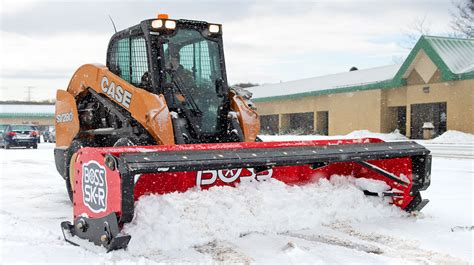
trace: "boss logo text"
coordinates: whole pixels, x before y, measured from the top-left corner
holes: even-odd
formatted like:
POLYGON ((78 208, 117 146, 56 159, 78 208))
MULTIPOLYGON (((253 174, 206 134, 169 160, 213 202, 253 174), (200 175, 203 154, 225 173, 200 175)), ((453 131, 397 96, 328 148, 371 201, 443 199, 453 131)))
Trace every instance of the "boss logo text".
POLYGON ((95 161, 91 161, 83 165, 82 172, 83 203, 92 211, 96 213, 105 211, 107 207, 107 189, 106 172, 105 167, 101 166, 95 161))
POLYGON ((211 185, 215 184, 218 179, 225 183, 231 183, 239 179, 241 183, 242 182, 265 181, 271 178, 273 174, 273 170, 271 169, 264 171, 256 173, 253 168, 239 168, 241 169, 221 170, 205 170, 197 172, 196 181, 197 186, 211 185))

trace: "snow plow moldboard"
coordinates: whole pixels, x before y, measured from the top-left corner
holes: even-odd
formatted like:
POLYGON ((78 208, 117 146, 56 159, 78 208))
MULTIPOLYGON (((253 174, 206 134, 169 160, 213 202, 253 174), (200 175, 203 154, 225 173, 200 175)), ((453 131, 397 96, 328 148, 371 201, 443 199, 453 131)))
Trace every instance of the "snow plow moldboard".
POLYGON ((421 200, 420 191, 426 190, 430 183, 431 156, 429 150, 414 142, 386 142, 373 138, 356 139, 311 141, 234 143, 180 145, 166 146, 83 148, 79 150, 73 169, 74 175, 74 223, 65 222, 61 224, 65 240, 76 245, 82 243, 77 238, 86 239, 109 250, 123 248, 127 246, 131 236, 120 233, 123 224, 131 221, 134 214, 134 203, 141 196, 149 194, 164 194, 177 191, 183 192, 196 186, 203 189, 221 185, 234 185, 241 182, 263 181, 273 178, 290 185, 302 185, 335 175, 339 175, 381 180, 387 183, 390 189, 382 193, 364 191, 366 195, 384 196, 392 199, 392 203, 407 211, 421 210, 429 200, 421 200))

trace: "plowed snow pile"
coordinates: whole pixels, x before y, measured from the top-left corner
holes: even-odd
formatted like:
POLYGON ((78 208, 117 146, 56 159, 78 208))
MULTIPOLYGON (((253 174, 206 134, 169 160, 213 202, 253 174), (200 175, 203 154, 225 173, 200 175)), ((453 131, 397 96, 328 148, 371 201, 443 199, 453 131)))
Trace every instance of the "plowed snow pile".
POLYGON ((359 131, 354 131, 346 135, 336 135, 332 136, 316 135, 258 135, 264 141, 287 141, 310 140, 317 140, 340 139, 347 139, 370 138, 378 138, 387 141, 407 140, 408 138, 400 133, 397 129, 394 132, 386 134, 384 133, 376 133, 366 130, 357 130, 359 131))
POLYGON ((474 135, 472 134, 462 132, 453 130, 451 130, 446 132, 434 139, 428 142, 435 143, 457 143, 462 144, 460 143, 469 144, 474 144, 474 135))
POLYGON ((125 232, 133 236, 128 248, 131 253, 140 254, 148 254, 158 250, 183 249, 216 240, 222 240, 231 241, 246 233, 252 232, 267 233, 276 233, 307 228, 335 222, 360 222, 394 216, 400 217, 406 214, 398 208, 377 197, 366 197, 358 186, 367 187, 369 181, 373 189, 385 190, 385 184, 375 181, 366 180, 362 181, 346 177, 334 176, 329 180, 324 180, 304 186, 288 186, 276 180, 272 180, 262 183, 249 183, 241 184, 238 188, 226 187, 214 187, 208 190, 199 191, 193 190, 183 193, 175 193, 158 196, 152 195, 141 198, 136 206, 136 215, 133 223, 126 225, 125 232))

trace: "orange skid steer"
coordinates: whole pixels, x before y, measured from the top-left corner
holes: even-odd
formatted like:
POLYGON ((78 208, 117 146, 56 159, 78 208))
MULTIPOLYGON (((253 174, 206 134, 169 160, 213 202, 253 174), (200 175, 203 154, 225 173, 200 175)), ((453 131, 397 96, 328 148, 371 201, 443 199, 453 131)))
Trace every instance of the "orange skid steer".
POLYGON ((116 33, 109 43, 106 66, 89 64, 78 68, 66 91, 58 90, 56 106, 56 134, 55 163, 58 171, 64 179, 73 207, 73 222, 63 222, 61 226, 66 240, 79 246, 85 239, 110 250, 126 248, 131 236, 121 233, 121 227, 133 219, 135 202, 142 196, 150 194, 164 194, 177 191, 182 192, 194 187, 203 189, 223 185, 235 185, 242 182, 261 182, 272 178, 290 185, 303 185, 334 174, 385 181, 390 188, 383 192, 364 191, 366 195, 389 197, 392 203, 407 211, 421 210, 428 201, 421 198, 420 191, 426 190, 430 183, 431 156, 429 150, 414 142, 385 142, 374 138, 309 141, 263 142, 257 137, 260 125, 259 118, 247 92, 227 87, 221 25, 198 21, 169 19, 163 14, 156 19, 146 20, 137 25, 116 33))

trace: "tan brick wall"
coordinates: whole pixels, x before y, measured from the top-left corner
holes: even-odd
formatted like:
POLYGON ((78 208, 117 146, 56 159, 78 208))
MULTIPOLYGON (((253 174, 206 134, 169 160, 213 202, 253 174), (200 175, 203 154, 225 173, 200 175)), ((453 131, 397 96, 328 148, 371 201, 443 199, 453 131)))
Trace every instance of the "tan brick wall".
MULTIPOLYGON (((381 90, 370 90, 357 92, 326 95, 315 97, 311 97, 265 102, 256 103, 260 115, 280 114, 280 130, 286 129, 288 125, 288 120, 285 114, 294 113, 325 111, 329 111, 329 135, 342 134, 346 134, 354 130, 367 129, 374 131, 380 131, 381 101, 381 90)), ((317 128, 318 120, 315 114, 314 124, 314 128, 317 128)))
POLYGON ((397 88, 391 89, 387 89, 382 92, 386 95, 386 101, 387 107, 391 107, 406 106, 407 98, 406 100, 407 94, 407 88, 406 86, 404 87, 397 88))
MULTIPOLYGON (((407 120, 406 133, 410 134, 410 104, 447 102, 447 130, 457 130, 474 134, 474 80, 458 81, 411 85, 392 89, 380 89, 300 98, 256 103, 260 115, 280 114, 280 129, 284 129, 288 124, 287 117, 283 114, 308 112, 329 111, 329 135, 347 134, 351 131, 365 129, 376 132, 392 132, 396 126, 396 114, 391 107, 406 106, 407 111, 406 116, 407 120), (423 92, 423 87, 430 86, 429 93, 423 92)), ((318 127, 317 115, 315 115, 314 128, 318 127)))
POLYGON ((407 91, 407 123, 410 124, 409 115, 409 110, 408 105, 424 103, 447 102, 447 130, 456 130, 470 133, 474 133, 474 80, 464 80, 462 81, 456 81, 431 84, 419 85, 410 86, 407 91), (423 87, 429 86, 429 93, 423 93, 423 87))
POLYGON ((381 111, 381 90, 370 90, 366 91, 347 93, 334 94, 329 97, 329 135, 347 134, 355 130, 367 129, 373 131, 380 131, 381 111))

